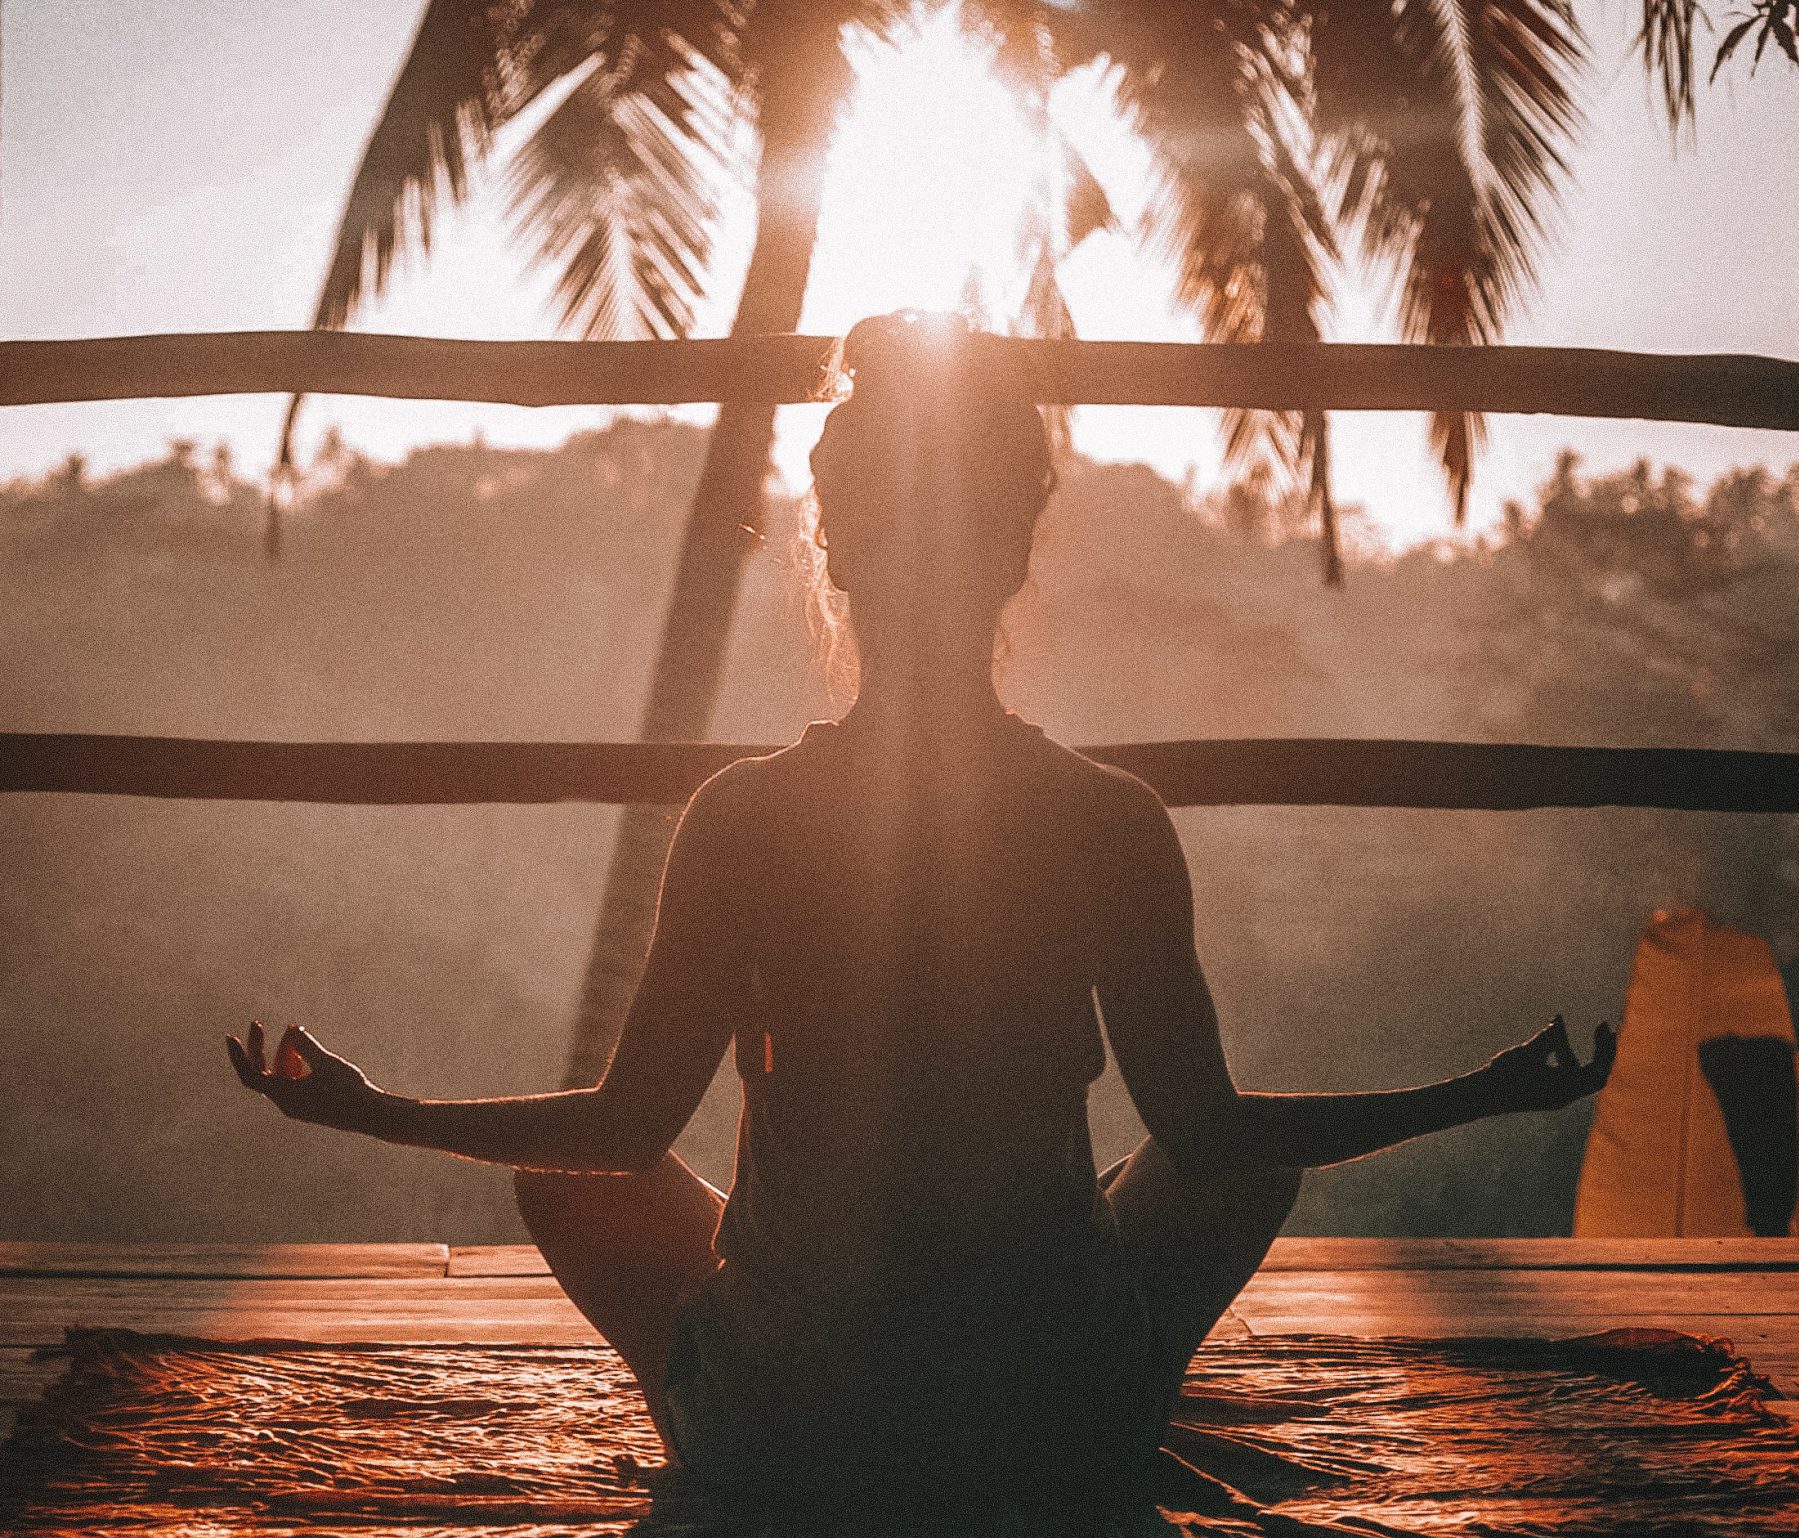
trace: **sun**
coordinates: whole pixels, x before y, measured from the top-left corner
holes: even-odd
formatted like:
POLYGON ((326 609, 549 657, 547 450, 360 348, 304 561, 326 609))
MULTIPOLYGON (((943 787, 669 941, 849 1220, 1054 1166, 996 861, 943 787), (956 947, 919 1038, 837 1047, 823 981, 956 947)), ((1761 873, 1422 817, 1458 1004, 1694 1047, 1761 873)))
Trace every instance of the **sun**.
MULTIPOLYGON (((964 311, 985 328, 1007 331, 1021 308, 1028 275, 1020 258, 1020 237, 1035 201, 1065 196, 1063 160, 994 73, 992 51, 970 36, 953 5, 917 9, 906 25, 886 38, 852 32, 845 45, 857 75, 856 89, 833 142, 801 331, 842 336, 858 319, 903 308, 964 311)), ((806 457, 822 421, 822 407, 795 406, 778 417, 773 458, 784 479, 795 488, 810 483, 806 457)), ((1089 88, 1072 99, 1074 121, 1117 122, 1089 88)), ((1070 99, 1064 84, 1051 104, 1059 122, 1070 99)))
POLYGON ((1013 96, 993 74, 991 53, 969 37, 952 6, 917 13, 903 30, 888 41, 863 35, 849 42, 859 81, 833 146, 803 327, 809 331, 840 332, 861 317, 902 307, 955 310, 974 297, 982 319, 1002 329, 1017 307, 1024 285, 1017 254, 1020 227, 1032 199, 1044 195, 1046 149, 1013 96))

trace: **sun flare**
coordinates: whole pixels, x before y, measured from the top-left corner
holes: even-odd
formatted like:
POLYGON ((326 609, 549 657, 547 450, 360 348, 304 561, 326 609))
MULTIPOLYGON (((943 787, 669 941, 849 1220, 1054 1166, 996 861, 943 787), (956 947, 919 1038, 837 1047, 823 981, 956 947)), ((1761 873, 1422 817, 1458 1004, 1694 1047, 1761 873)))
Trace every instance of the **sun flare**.
POLYGON ((857 90, 834 144, 807 315, 809 329, 841 330, 862 316, 903 307, 955 309, 972 300, 982 319, 1002 329, 1016 309, 1024 286, 1017 251, 1022 221, 1046 182, 1046 149, 1017 101, 995 76, 990 52, 968 37, 952 9, 922 14, 891 41, 864 37, 854 45, 857 90))

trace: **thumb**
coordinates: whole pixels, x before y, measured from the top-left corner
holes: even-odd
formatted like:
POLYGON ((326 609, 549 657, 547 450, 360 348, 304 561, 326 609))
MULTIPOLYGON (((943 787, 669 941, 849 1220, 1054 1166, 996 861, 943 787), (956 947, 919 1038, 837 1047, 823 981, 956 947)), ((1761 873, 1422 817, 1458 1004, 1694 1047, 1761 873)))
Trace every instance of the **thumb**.
POLYGON ((1602 1022, 1595 1033, 1594 1059, 1592 1065, 1593 1074, 1601 1085, 1606 1081, 1616 1060, 1618 1039, 1616 1030, 1607 1022, 1602 1022))
POLYGON ((1552 1062, 1558 1068, 1571 1069, 1577 1067, 1578 1063, 1564 1018, 1559 1014, 1554 1016, 1548 1029, 1543 1033, 1543 1038, 1552 1062))

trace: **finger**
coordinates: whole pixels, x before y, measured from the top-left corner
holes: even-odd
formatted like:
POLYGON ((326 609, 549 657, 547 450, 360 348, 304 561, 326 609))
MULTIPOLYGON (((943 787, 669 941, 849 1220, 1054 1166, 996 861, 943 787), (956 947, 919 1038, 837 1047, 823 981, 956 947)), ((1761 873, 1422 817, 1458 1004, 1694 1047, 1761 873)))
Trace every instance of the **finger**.
POLYGON ((227 1049, 233 1068, 241 1082, 249 1089, 260 1092, 262 1086, 252 1066, 244 1045, 237 1038, 227 1035, 226 1040, 227 1049))
POLYGON ((1615 1063, 1617 1052, 1618 1032, 1607 1022, 1601 1022, 1595 1034, 1594 1057, 1592 1067, 1599 1084, 1605 1083, 1615 1063))
POLYGON ((253 1019, 247 1033, 247 1054, 251 1065, 260 1077, 268 1072, 265 1056, 264 1029, 260 1020, 253 1019))
POLYGON ((1576 1069, 1581 1066, 1573 1048, 1564 1019, 1557 1014, 1545 1034, 1548 1051, 1556 1066, 1565 1069, 1576 1069))
POLYGON ((276 1054, 275 1066, 277 1077, 288 1080, 304 1079, 312 1072, 313 1051, 316 1047, 296 1025, 289 1024, 285 1030, 276 1054))

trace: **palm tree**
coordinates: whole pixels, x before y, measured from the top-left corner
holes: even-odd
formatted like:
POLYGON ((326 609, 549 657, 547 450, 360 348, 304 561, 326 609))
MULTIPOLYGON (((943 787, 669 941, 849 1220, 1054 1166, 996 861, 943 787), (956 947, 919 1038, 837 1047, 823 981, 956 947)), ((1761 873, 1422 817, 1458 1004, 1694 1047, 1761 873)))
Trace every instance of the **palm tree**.
MULTIPOLYGON (((1178 300, 1216 341, 1316 340, 1340 244, 1353 237, 1367 257, 1399 276, 1405 338, 1434 343, 1489 343, 1531 281, 1533 254, 1565 169, 1564 149, 1579 126, 1573 88, 1585 48, 1570 5, 1554 0, 1089 0, 962 0, 961 11, 1046 134, 1048 89, 1071 69, 1109 69, 1121 104, 1154 153, 1159 182, 1140 236, 1174 261, 1178 300)), ((427 247, 439 198, 460 199, 503 126, 560 91, 509 168, 514 213, 545 259, 559 264, 563 321, 589 335, 684 335, 705 282, 722 181, 735 167, 739 127, 754 129, 756 234, 732 334, 796 329, 816 235, 826 150, 853 83, 841 40, 852 25, 891 33, 916 7, 894 0, 431 0, 353 183, 314 323, 340 327, 383 284, 402 245, 427 247)), ((757 535, 774 408, 740 404, 721 407, 688 521, 640 731, 647 740, 705 736, 717 691, 743 562, 757 535)), ((621 824, 570 1057, 569 1083, 591 1082, 604 1060, 641 969, 668 832, 661 809, 628 808, 621 824)), ((1104 191, 1070 151, 1067 172, 1020 238, 1030 276, 1025 327, 1051 335, 1073 330, 1054 272, 1067 246, 1113 219, 1104 191)), ((1324 416, 1232 413, 1225 426, 1231 459, 1271 458, 1305 480, 1320 516, 1326 580, 1339 580, 1324 416)), ((1671 112, 1690 111, 1695 0, 1645 0, 1641 46, 1664 80, 1671 112)), ((1431 431, 1461 518, 1481 427, 1468 413, 1441 413, 1431 431)))

